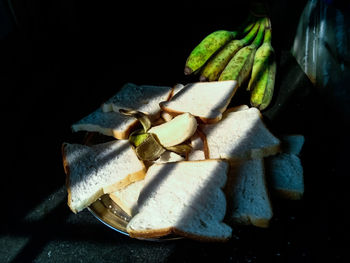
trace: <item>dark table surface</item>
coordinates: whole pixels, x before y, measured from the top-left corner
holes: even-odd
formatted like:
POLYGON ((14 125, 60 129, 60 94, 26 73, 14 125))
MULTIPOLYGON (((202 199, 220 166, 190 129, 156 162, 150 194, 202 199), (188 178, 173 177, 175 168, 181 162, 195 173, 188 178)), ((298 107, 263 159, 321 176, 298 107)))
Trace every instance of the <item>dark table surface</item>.
MULTIPOLYGON (((135 240, 110 229, 95 219, 87 210, 74 214, 68 209, 64 174, 60 150, 62 142, 72 142, 80 138, 69 130, 71 124, 94 110, 105 100, 111 96, 126 82, 138 84, 169 85, 194 81, 183 76, 183 66, 187 56, 198 40, 214 30, 234 25, 245 17, 247 7, 244 3, 239 6, 218 0, 215 6, 200 6, 191 2, 161 5, 145 3, 138 5, 131 3, 122 7, 104 3, 94 4, 63 1, 59 3, 41 3, 34 1, 18 11, 21 27, 14 26, 11 33, 1 39, 2 136, 3 140, 2 205, 0 236, 0 262, 189 262, 207 259, 222 262, 318 262, 321 258, 331 262, 348 262, 348 221, 346 216, 348 189, 346 182, 348 176, 349 122, 349 87, 342 91, 342 99, 334 92, 323 92, 312 85, 289 52, 291 41, 301 11, 306 1, 296 4, 289 1, 269 1, 273 8, 272 22, 274 26, 273 40, 278 56, 278 76, 276 82, 276 95, 271 108, 264 113, 267 124, 276 135, 287 133, 299 133, 305 136, 305 144, 301 154, 305 179, 305 195, 301 201, 280 200, 272 195, 274 214, 270 228, 240 227, 233 228, 233 238, 227 243, 203 243, 184 239, 166 242, 155 242, 135 240)), ((338 84, 346 87, 345 81, 338 84)))

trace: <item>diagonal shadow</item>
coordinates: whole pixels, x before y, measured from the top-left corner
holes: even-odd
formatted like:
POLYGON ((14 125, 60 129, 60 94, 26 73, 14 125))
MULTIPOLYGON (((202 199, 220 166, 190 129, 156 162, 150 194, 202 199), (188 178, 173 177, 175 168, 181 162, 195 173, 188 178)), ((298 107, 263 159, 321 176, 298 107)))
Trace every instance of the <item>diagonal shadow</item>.
MULTIPOLYGON (((77 181, 70 181, 70 187, 73 188, 83 180, 87 180, 94 177, 99 170, 103 170, 107 165, 123 152, 127 150, 131 146, 127 143, 114 148, 109 148, 107 153, 105 151, 106 145, 110 145, 114 143, 118 143, 118 140, 110 142, 104 143, 91 146, 80 145, 78 150, 66 154, 75 155, 79 150, 79 154, 72 159, 70 164, 64 163, 65 170, 68 175, 71 171, 69 170, 82 169, 82 171, 76 171, 81 174, 77 181)), ((64 152, 64 145, 62 150, 64 152)))
MULTIPOLYGON (((140 196, 140 200, 143 200, 139 204, 141 208, 145 204, 147 199, 151 198, 152 194, 162 182, 166 180, 171 175, 172 169, 176 167, 174 166, 171 168, 164 166, 153 179, 141 193, 140 196)), ((124 148, 112 151, 101 158, 98 158, 102 161, 98 164, 103 166, 107 164, 111 160, 122 151, 125 150, 125 146, 124 148)), ((189 211, 184 210, 179 221, 177 222, 187 222, 191 221, 193 217, 193 213, 191 213, 191 209, 187 210, 189 211)), ((188 207, 195 207, 199 203, 203 197, 199 193, 191 202, 191 204, 188 204, 188 207)), ((74 163, 80 163, 87 159, 89 160, 89 153, 85 153, 77 157, 74 161, 74 163)), ((210 179, 203 187, 203 192, 213 189, 212 182, 210 179)), ((244 138, 238 145, 244 145, 249 138, 244 138)), ((86 176, 92 176, 93 172, 91 171, 87 171, 86 176)))
MULTIPOLYGON (((227 101, 226 105, 223 106, 219 101, 216 103, 212 103, 208 104, 209 108, 211 109, 209 113, 208 111, 209 116, 211 113, 215 113, 219 112, 223 113, 223 108, 226 108, 229 104, 232 99, 239 88, 240 87, 235 87, 233 92, 232 92, 229 94, 223 94, 227 96, 227 101)), ((191 88, 197 83, 188 83, 190 84, 186 84, 184 88, 183 88, 179 91, 172 97, 170 101, 173 99, 175 100, 179 100, 186 95, 186 91, 191 90, 191 88)), ((192 98, 192 101, 189 103, 194 104, 199 99, 197 98, 192 98)), ((170 113, 176 115, 184 113, 182 112, 176 112, 172 113, 170 113)), ((204 84, 204 82, 199 83, 202 84, 204 84)))
MULTIPOLYGON (((215 176, 212 175, 201 187, 201 191, 193 197, 191 201, 185 206, 181 212, 180 217, 176 220, 175 227, 182 228, 181 226, 183 226, 192 222, 198 222, 198 214, 203 212, 199 210, 204 209, 206 204, 210 203, 207 198, 207 195, 212 196, 218 188, 217 186, 217 182, 215 182, 215 176)), ((146 205, 150 198, 154 198, 154 193, 160 185, 164 183, 166 179, 170 176, 175 176, 171 174, 177 164, 170 165, 172 166, 164 165, 152 179, 142 190, 139 197, 138 204, 140 211, 146 205)), ((244 147, 248 144, 249 146, 249 136, 247 136, 242 138, 236 147, 244 147)), ((210 212, 215 210, 215 203, 208 204, 212 210, 208 212, 204 212, 208 217, 209 218, 213 218, 210 212)), ((203 227, 208 229, 212 226, 205 226, 205 222, 202 226, 203 227)), ((255 123, 252 128, 253 130, 256 125, 255 123)), ((189 177, 194 175, 188 174, 189 177)), ((232 149, 233 153, 236 149, 232 149)), ((221 189, 222 193, 223 194, 223 189, 221 189)), ((221 219, 224 220, 224 217, 221 219)), ((215 174, 215 168, 214 171, 215 174)))
POLYGON ((82 224, 78 218, 79 227, 75 222, 69 222, 69 217, 73 215, 67 207, 65 199, 64 199, 52 210, 39 220, 29 221, 23 220, 19 224, 8 227, 5 232, 0 235, 4 236, 8 235, 12 237, 28 237, 29 239, 25 246, 16 254, 11 262, 34 262, 37 257, 43 250, 48 243, 56 240, 69 241, 87 242, 91 241, 103 244, 109 244, 113 243, 117 244, 124 241, 126 237, 110 231, 97 221, 94 223, 87 222, 82 224))
MULTIPOLYGON (((127 149, 130 145, 125 144, 112 151, 107 154, 102 153, 103 147, 107 144, 102 144, 100 145, 95 145, 89 148, 86 146, 82 146, 83 152, 74 158, 71 164, 64 163, 64 167, 66 174, 70 172, 69 169, 71 167, 79 165, 80 167, 84 167, 83 174, 79 181, 73 182, 70 186, 75 188, 75 185, 80 183, 80 181, 93 177, 94 174, 108 165, 110 161, 127 149), (90 165, 86 167, 83 163, 90 163, 90 165), (92 162, 95 165, 91 165, 92 162)), ((118 98, 117 102, 124 101, 128 101, 127 94, 124 92, 120 93, 120 91, 116 94, 122 94, 118 98)), ((154 96, 160 95, 164 93, 164 89, 152 89, 154 92, 154 96)), ((120 90, 125 90, 132 86, 138 87, 137 85, 130 83, 126 83, 120 90)), ((114 95, 113 97, 106 101, 106 103, 113 102, 117 96, 114 95)), ((134 106, 129 103, 124 105, 124 106, 132 108, 134 106)), ((150 85, 143 85, 141 86, 146 88, 150 85)), ((64 143, 62 149, 62 156, 64 151, 64 143)), ((142 97, 141 94, 137 94, 137 96, 142 97)))
POLYGON ((125 83, 118 92, 113 94, 112 96, 102 103, 100 107, 88 115, 86 115, 73 124, 75 131, 89 131, 102 132, 107 135, 113 136, 113 131, 124 130, 123 126, 127 124, 134 128, 139 125, 139 121, 136 119, 119 113, 119 109, 134 109, 148 113, 151 120, 159 117, 158 113, 146 107, 151 105, 160 111, 159 106, 155 103, 148 103, 151 99, 150 92, 151 91, 153 97, 163 97, 167 95, 166 100, 169 99, 173 92, 173 88, 166 86, 138 85, 131 83, 125 83))
MULTIPOLYGON (((15 233, 15 235, 29 235, 31 238, 27 245, 16 255, 13 262, 23 262, 31 259, 34 260, 37 255, 41 252, 48 240, 54 236, 57 239, 63 239, 67 238, 72 239, 71 235, 78 240, 85 240, 89 238, 89 235, 78 231, 74 231, 74 225, 65 224, 65 231, 71 234, 67 235, 62 231, 62 227, 52 231, 52 225, 55 225, 56 220, 67 218, 70 213, 63 201, 57 208, 41 220, 41 221, 33 223, 25 223, 17 230, 11 229, 11 232, 15 233), (39 235, 34 234, 39 231, 45 234, 39 235), (61 216, 57 219, 57 214, 61 216), (41 222, 45 222, 44 226, 41 222)), ((170 176, 172 171, 176 167, 175 165, 171 168, 164 166, 143 191, 140 195, 141 196, 140 200, 144 200, 139 204, 141 207, 145 204, 146 200, 152 197, 152 194, 157 188, 163 182, 170 176)), ((197 194, 181 213, 180 219, 175 224, 185 224, 195 219, 195 214, 192 208, 203 202, 203 194, 197 194)), ((106 165, 113 157, 126 149, 119 149, 110 152, 103 156, 101 156, 101 161, 102 165, 106 165)), ((213 179, 207 181, 205 185, 202 186, 202 193, 211 192, 214 188, 213 179)), ((102 232, 101 235, 94 236, 94 241, 97 237, 97 242, 106 242, 106 237, 102 232)), ((84 161, 87 157, 84 153, 74 161, 78 163, 84 161)), ((87 225, 94 232, 98 232, 98 227, 87 225)), ((248 138, 243 138, 239 145, 245 144, 248 138)))
POLYGON ((34 223, 29 223, 29 225, 21 224, 19 228, 16 225, 16 229, 9 229, 10 234, 26 235, 30 237, 28 242, 14 258, 11 262, 32 262, 36 257, 42 250, 44 246, 52 235, 54 236, 59 230, 56 226, 55 222, 63 220, 69 216, 69 212, 64 201, 61 201, 59 205, 51 212, 38 222, 33 224, 34 223), (29 227, 30 232, 26 231, 23 227, 29 227))

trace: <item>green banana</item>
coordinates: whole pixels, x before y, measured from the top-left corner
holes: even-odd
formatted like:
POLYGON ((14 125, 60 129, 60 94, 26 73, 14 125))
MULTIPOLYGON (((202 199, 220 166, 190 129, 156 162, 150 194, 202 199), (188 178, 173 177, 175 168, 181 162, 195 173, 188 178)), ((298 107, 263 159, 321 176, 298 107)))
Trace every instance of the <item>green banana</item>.
POLYGON ((242 32, 249 31, 249 33, 243 38, 239 40, 232 40, 212 58, 208 62, 204 67, 201 73, 200 81, 216 81, 223 70, 232 57, 236 54, 237 51, 251 42, 254 38, 259 28, 259 24, 254 21, 245 28, 242 32), (250 31, 246 28, 252 28, 250 31))
POLYGON ((253 42, 253 43, 240 49, 232 58, 222 72, 218 80, 220 81, 229 80, 236 80, 238 86, 241 86, 248 78, 252 69, 255 53, 260 45, 264 35, 265 24, 266 18, 264 18, 258 23, 260 24, 258 33, 253 42))
POLYGON ((254 16, 249 13, 247 18, 240 27, 233 31, 221 30, 216 31, 210 34, 203 39, 192 51, 188 57, 185 64, 184 74, 189 75, 197 71, 207 62, 209 58, 230 41, 235 38, 247 33, 251 28, 253 26, 252 21, 256 20, 254 16))
POLYGON ((237 31, 218 30, 210 34, 203 39, 192 51, 187 59, 185 66, 184 73, 186 76, 194 72, 203 66, 210 57, 218 50, 222 47, 229 41, 237 36, 237 31))
POLYGON ((273 95, 275 79, 276 71, 276 66, 275 53, 273 48, 271 44, 271 29, 270 22, 268 22, 265 32, 263 44, 258 49, 255 54, 254 61, 251 78, 248 85, 248 90, 251 90, 251 94, 250 101, 251 106, 255 107, 261 110, 265 109, 270 103, 273 95))

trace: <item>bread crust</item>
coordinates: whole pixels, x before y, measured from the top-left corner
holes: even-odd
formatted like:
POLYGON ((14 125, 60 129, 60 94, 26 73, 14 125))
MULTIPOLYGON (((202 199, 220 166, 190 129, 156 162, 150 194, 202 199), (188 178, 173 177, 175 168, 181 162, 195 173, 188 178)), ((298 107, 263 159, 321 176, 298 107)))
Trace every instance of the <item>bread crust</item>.
POLYGON ((290 200, 301 200, 303 198, 303 194, 304 193, 295 191, 284 189, 273 189, 275 195, 281 198, 287 199, 290 200))
POLYGON ((66 153, 65 149, 67 144, 65 143, 63 143, 61 147, 62 157, 63 161, 63 165, 64 171, 66 175, 66 178, 65 183, 68 195, 67 201, 67 205, 68 205, 72 212, 76 214, 78 211, 74 209, 71 205, 71 196, 70 179, 70 172, 69 165, 67 160, 66 153))
POLYGON ((245 218, 245 219, 233 217, 229 220, 228 220, 231 226, 236 226, 234 225, 241 226, 254 226, 262 228, 268 228, 270 224, 270 219, 260 218, 259 219, 255 218, 245 218))
POLYGON ((168 227, 170 228, 164 228, 148 230, 138 231, 133 231, 132 229, 128 229, 127 227, 127 231, 130 237, 135 238, 157 238, 161 237, 174 233, 174 228, 172 227, 168 227))
POLYGON ((175 85, 171 87, 171 90, 166 100, 167 101, 168 101, 174 96, 175 88, 176 85, 175 85))
POLYGON ((139 124, 138 120, 135 120, 134 122, 129 125, 126 129, 121 131, 119 130, 112 129, 112 136, 117 139, 123 140, 128 138, 133 129, 135 129, 139 124))
POLYGON ((181 230, 175 227, 168 227, 170 228, 166 228, 147 230, 139 231, 135 231, 128 229, 128 233, 130 237, 134 238, 138 238, 142 239, 147 238, 158 238, 173 234, 179 236, 186 238, 203 242, 226 242, 230 240, 231 236, 230 236, 226 238, 210 238, 210 237, 191 234, 187 232, 181 230))
POLYGON ((199 126, 198 125, 197 131, 196 131, 201 140, 202 140, 203 144, 203 150, 205 159, 209 159, 210 158, 210 154, 207 140, 205 133, 201 130, 199 126))
MULTIPOLYGON (((195 117, 199 119, 205 124, 213 124, 219 122, 222 118, 222 112, 215 118, 207 118, 199 116, 194 115, 195 117)), ((174 110, 163 105, 163 103, 160 103, 159 105, 162 110, 168 113, 174 117, 176 117, 178 115, 185 113, 185 112, 174 110)))
POLYGON ((103 192, 104 194, 108 194, 121 189, 129 185, 134 182, 144 179, 146 174, 146 168, 143 164, 143 166, 142 170, 140 170, 134 173, 128 174, 124 179, 119 181, 116 183, 109 186, 103 188, 103 192))

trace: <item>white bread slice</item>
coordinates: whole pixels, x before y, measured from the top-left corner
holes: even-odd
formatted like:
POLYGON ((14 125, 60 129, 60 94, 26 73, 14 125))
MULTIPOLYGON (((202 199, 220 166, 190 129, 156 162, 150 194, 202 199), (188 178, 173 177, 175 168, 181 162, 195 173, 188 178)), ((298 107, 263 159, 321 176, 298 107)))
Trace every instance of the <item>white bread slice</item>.
POLYGON ((138 124, 138 120, 129 116, 126 116, 122 114, 114 112, 103 112, 102 108, 98 108, 98 109, 82 119, 75 123, 71 127, 73 132, 84 131, 94 132, 98 132, 104 135, 111 136, 117 139, 127 139, 130 133, 138 124))
POLYGON ((159 118, 160 112, 159 102, 169 99, 172 93, 173 88, 162 86, 152 86, 146 85, 138 86, 131 83, 127 83, 111 98, 95 111, 72 125, 72 132, 83 131, 98 132, 108 136, 112 136, 118 139, 127 139, 130 133, 135 127, 139 123, 137 119, 129 116, 125 116, 119 113, 119 109, 131 109, 143 112, 149 115, 152 122, 159 118))
POLYGON ((63 164, 66 175, 66 182, 68 194, 68 205, 74 213, 81 211, 104 194, 111 193, 145 177, 146 169, 142 161, 138 159, 134 150, 127 140, 115 140, 110 142, 89 146, 65 143, 62 146, 63 164))
POLYGON ((282 150, 284 153, 288 153, 292 154, 299 155, 301 151, 304 144, 305 140, 304 136, 300 134, 294 134, 290 135, 284 135, 280 137, 282 145, 282 150))
POLYGON ((237 163, 231 166, 228 182, 225 188, 225 192, 227 196, 228 204, 228 210, 226 218, 228 222, 235 224, 252 225, 265 228, 269 226, 269 222, 273 215, 272 207, 265 179, 264 163, 262 158, 259 158, 237 163))
POLYGON ((268 180, 272 191, 278 196, 282 198, 293 200, 297 200, 301 199, 304 193, 304 180, 303 169, 301 161, 298 155, 300 153, 305 140, 303 135, 296 134, 292 135, 285 135, 281 136, 282 148, 282 153, 277 155, 266 158, 266 164, 268 172, 268 180))
POLYGON ((225 113, 223 118, 219 123, 204 125, 200 125, 200 128, 205 135, 209 151, 209 158, 213 159, 217 158, 222 159, 226 159, 232 162, 254 158, 260 158, 271 155, 277 154, 280 150, 280 140, 273 135, 264 124, 259 110, 255 108, 251 108, 247 109, 225 113))
MULTIPOLYGON (((207 159, 204 152, 209 151, 207 143, 205 134, 203 132, 201 137, 200 135, 200 131, 198 131, 195 135, 191 137, 191 142, 192 150, 188 156, 188 160, 201 160, 208 159, 209 155, 207 159)), ((228 114, 228 113, 242 110, 246 110, 250 108, 246 105, 240 105, 238 106, 232 107, 227 109, 224 113, 224 115, 228 114)))
POLYGON ((140 111, 149 115, 150 117, 155 116, 159 117, 160 110, 159 106, 159 102, 169 100, 173 92, 173 88, 166 86, 159 86, 143 85, 139 86, 131 83, 128 83, 123 86, 121 90, 117 92, 114 96, 104 103, 102 105, 102 111, 107 112, 113 111, 119 113, 119 109, 131 109, 135 110, 140 111))
POLYGON ((180 90, 168 101, 164 101, 160 103, 160 107, 165 111, 173 115, 176 115, 188 112, 199 118, 205 123, 213 123, 217 122, 222 118, 222 114, 226 109, 237 89, 237 81, 215 81, 213 82, 199 82, 187 84, 180 90))
MULTIPOLYGON (((140 180, 110 194, 110 198, 121 208, 130 216, 133 216, 137 211, 137 201, 141 190, 144 184, 144 180, 140 180)), ((170 151, 165 151, 154 163, 158 164, 170 162, 174 162, 186 160, 182 156, 170 151)))
POLYGON ((164 236, 172 233, 190 238, 206 241, 224 241, 230 238, 232 230, 229 226, 222 222, 226 211, 226 200, 222 189, 227 181, 228 163, 222 160, 206 160, 204 161, 185 161, 159 164, 155 164, 150 167, 145 178, 145 184, 140 194, 138 201, 138 207, 139 211, 130 221, 127 226, 127 231, 131 237, 142 238, 150 238, 164 236))
POLYGON ((114 192, 109 195, 112 200, 125 212, 130 216, 132 217, 137 211, 137 202, 140 192, 142 189, 144 185, 144 178, 143 180, 137 181, 121 189, 114 192))
POLYGON ((266 164, 268 173, 268 179, 269 185, 272 191, 278 196, 282 198, 293 200, 297 200, 301 199, 304 193, 304 185, 303 168, 300 160, 298 156, 294 154, 282 153, 275 156, 268 157, 266 160, 266 164))

